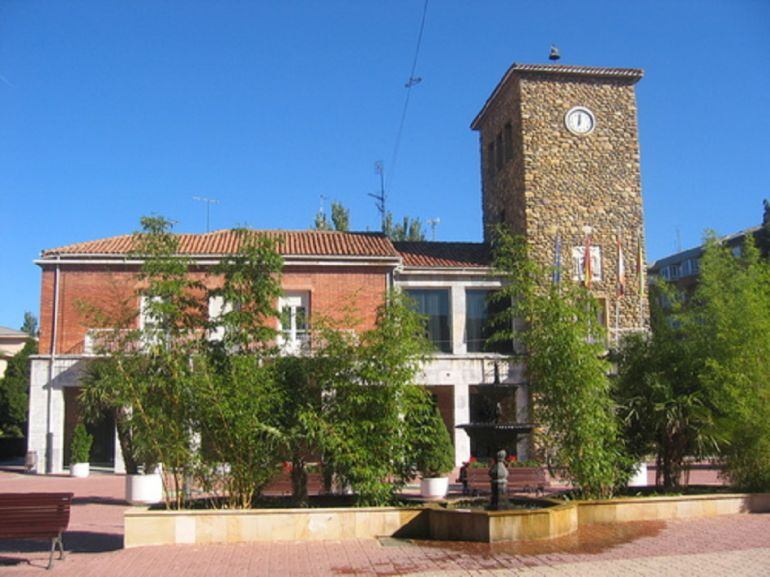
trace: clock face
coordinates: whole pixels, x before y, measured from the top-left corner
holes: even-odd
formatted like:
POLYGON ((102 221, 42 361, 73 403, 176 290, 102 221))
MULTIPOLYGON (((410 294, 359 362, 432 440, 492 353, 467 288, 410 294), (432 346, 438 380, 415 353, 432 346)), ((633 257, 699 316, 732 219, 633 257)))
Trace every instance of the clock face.
POLYGON ((574 134, 583 135, 588 134, 593 131, 595 124, 595 119, 593 113, 587 108, 578 106, 571 109, 565 114, 565 124, 568 130, 574 134))

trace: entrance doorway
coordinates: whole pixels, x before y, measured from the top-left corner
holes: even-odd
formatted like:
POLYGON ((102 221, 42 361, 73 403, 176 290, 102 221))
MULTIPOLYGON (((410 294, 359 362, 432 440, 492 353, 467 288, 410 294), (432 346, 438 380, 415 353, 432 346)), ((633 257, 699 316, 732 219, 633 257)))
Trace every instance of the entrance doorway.
MULTIPOLYGON (((99 420, 93 423, 85 422, 87 432, 94 438, 90 454, 90 464, 94 466, 113 468, 115 463, 115 426, 114 415, 110 412, 105 412, 99 420)), ((80 392, 80 387, 66 387, 64 391, 64 399, 65 413, 63 443, 63 466, 69 466, 71 459, 71 451, 70 446, 75 426, 81 420, 83 412, 78 399, 80 392)))

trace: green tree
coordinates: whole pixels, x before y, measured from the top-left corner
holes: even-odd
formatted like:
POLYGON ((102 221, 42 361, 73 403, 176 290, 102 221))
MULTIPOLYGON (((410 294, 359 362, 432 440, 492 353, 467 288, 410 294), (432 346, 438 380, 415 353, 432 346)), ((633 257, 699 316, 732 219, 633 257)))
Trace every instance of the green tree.
POLYGON ((415 469, 425 478, 440 477, 452 471, 454 467, 454 449, 449 432, 440 413, 438 408, 428 396, 415 399, 414 408, 408 416, 407 426, 410 435, 414 436, 412 443, 415 469))
POLYGON ((90 305, 92 316, 114 320, 112 333, 98 349, 109 358, 97 360, 86 373, 80 399, 88 414, 94 416, 106 408, 115 411, 121 446, 129 450, 127 463, 134 470, 139 459, 146 464, 163 463, 173 485, 164 487, 167 505, 183 506, 187 485, 197 465, 194 438, 193 403, 194 360, 199 353, 201 335, 205 326, 205 313, 200 298, 203 286, 189 274, 189 260, 179 255, 177 235, 173 235, 171 222, 161 217, 142 217, 142 231, 134 235, 134 257, 143 261, 137 277, 143 322, 140 329, 131 328, 136 314, 132 311, 102 311, 90 305))
POLYGON ((728 247, 722 246, 712 234, 707 238, 705 251, 701 261, 700 282, 693 299, 687 328, 703 361, 699 377, 710 392, 722 416, 718 424, 726 433, 727 439, 722 452, 730 478, 737 485, 756 490, 770 490, 770 365, 767 361, 770 356, 770 263, 761 258, 752 238, 747 239, 740 256, 734 256, 728 247))
POLYGON ((21 350, 9 360, 4 376, 0 381, 0 436, 13 437, 25 437, 27 429, 28 405, 30 377, 30 355, 36 354, 38 350, 37 342, 33 339, 28 339, 21 350))
POLYGON ((20 330, 26 333, 31 337, 34 338, 37 336, 38 328, 38 322, 36 316, 32 313, 25 310, 23 323, 20 330))
POLYGON ((650 291, 651 317, 651 334, 632 334, 623 339, 617 358, 618 372, 615 390, 628 451, 639 461, 648 455, 656 455, 656 484, 667 489, 677 488, 686 469, 686 459, 691 456, 699 459, 716 456, 720 437, 715 421, 717 413, 709 390, 701 383, 700 374, 703 369, 703 360, 691 338, 681 295, 674 292, 673 287, 653 286, 650 291), (667 303, 667 310, 663 310, 661 302, 667 303))
POLYGON ((331 217, 334 228, 335 231, 347 232, 349 229, 349 210, 343 206, 341 202, 333 201, 331 204, 331 217))
POLYGON ((316 230, 327 231, 332 229, 330 224, 327 218, 325 213, 320 209, 316 214, 314 221, 314 229, 316 230))
POLYGON ((605 335, 598 321, 596 304, 588 290, 564 280, 559 286, 546 281, 550 277, 528 258, 526 241, 498 228, 493 246, 494 265, 498 273, 505 281, 505 286, 494 298, 512 304, 493 318, 499 329, 493 340, 514 339, 526 348, 526 370, 532 392, 532 416, 539 425, 538 441, 551 455, 560 472, 586 497, 610 497, 617 486, 627 480, 629 468, 619 432, 608 374, 611 368, 605 358, 605 335))
POLYGON ((756 237, 757 239, 757 245, 763 257, 770 260, 770 200, 766 199, 763 202, 763 216, 761 228, 757 233, 756 237))
POLYGON ((90 460, 90 453, 93 442, 93 437, 88 433, 84 424, 79 422, 74 429, 73 436, 71 442, 71 463, 88 463, 90 460))
POLYGON ((383 221, 382 230, 391 240, 398 241, 425 241, 425 236, 420 219, 405 216, 400 224, 393 224, 393 215, 388 211, 385 215, 383 221))
POLYGON ((95 358, 88 362, 81 379, 81 393, 79 398, 86 419, 92 422, 101 418, 105 412, 111 413, 115 421, 118 439, 127 475, 137 475, 140 471, 140 467, 149 472, 155 463, 150 455, 156 451, 144 451, 139 440, 142 434, 141 427, 146 421, 140 409, 133 411, 137 398, 144 386, 144 369, 141 357, 125 353, 127 349, 115 347, 108 351, 100 351, 106 356, 95 358))
POLYGON ((277 315, 275 303, 281 293, 280 274, 283 262, 271 240, 240 229, 241 247, 238 254, 223 260, 212 272, 222 279, 221 287, 209 291, 209 296, 220 299, 224 310, 209 326, 210 335, 219 335, 206 341, 206 354, 197 359, 193 391, 195 430, 201 434, 202 462, 198 477, 205 491, 223 496, 228 507, 250 507, 254 499, 277 472, 277 465, 282 459, 281 435, 275 427, 280 396, 271 359, 277 352, 273 344, 276 332, 272 324, 277 315))
POLYGON ((423 414, 431 401, 425 390, 413 384, 429 346, 425 338, 421 319, 408 305, 406 298, 399 293, 392 293, 378 310, 375 328, 356 335, 349 331, 340 331, 330 322, 321 320, 315 323, 313 357, 280 358, 276 363, 284 399, 277 428, 281 431, 292 467, 292 478, 295 501, 302 506, 306 501, 306 459, 314 455, 322 455, 326 474, 335 476, 339 483, 352 487, 361 505, 384 504, 391 500, 394 492, 415 473, 414 457, 418 441, 426 442, 424 436, 433 433, 425 430, 415 431, 408 424, 415 421, 414 413, 423 414))
POLYGON ((346 232, 349 230, 349 210, 340 202, 334 200, 331 204, 331 224, 323 210, 319 210, 315 216, 314 225, 315 230, 322 230, 326 231, 331 230, 346 232))

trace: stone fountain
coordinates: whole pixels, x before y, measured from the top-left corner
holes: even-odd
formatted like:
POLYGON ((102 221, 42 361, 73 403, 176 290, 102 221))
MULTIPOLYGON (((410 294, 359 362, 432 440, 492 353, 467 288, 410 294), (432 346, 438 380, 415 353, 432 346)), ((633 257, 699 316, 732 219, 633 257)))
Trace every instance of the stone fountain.
POLYGON ((490 471, 490 487, 492 496, 489 507, 490 510, 504 510, 507 506, 507 477, 506 458, 508 454, 515 454, 517 443, 520 435, 530 434, 537 425, 530 423, 524 423, 515 421, 515 392, 518 384, 500 383, 499 364, 494 364, 494 379, 492 385, 481 385, 477 387, 476 401, 472 407, 473 422, 456 426, 468 434, 471 440, 471 446, 477 457, 494 458, 494 463, 490 471), (509 418, 512 413, 514 418, 509 418))

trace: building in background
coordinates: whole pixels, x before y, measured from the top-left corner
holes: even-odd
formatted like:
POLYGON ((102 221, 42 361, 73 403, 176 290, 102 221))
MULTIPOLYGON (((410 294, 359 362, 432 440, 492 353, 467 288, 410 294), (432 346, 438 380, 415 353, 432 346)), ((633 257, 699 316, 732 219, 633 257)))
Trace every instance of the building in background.
MULTIPOLYGON (((703 245, 663 257, 653 262, 648 268, 648 275, 651 282, 660 279, 673 283, 676 287, 689 294, 693 292, 696 286, 700 272, 700 260, 704 250, 703 245)), ((725 236, 720 238, 720 242, 727 246, 735 256, 740 256, 747 237, 750 235, 758 242, 763 236, 763 226, 757 226, 725 236)))
POLYGON ((27 340, 31 338, 30 335, 25 332, 4 327, 0 327, 0 379, 4 376, 9 360, 22 350, 27 340))

